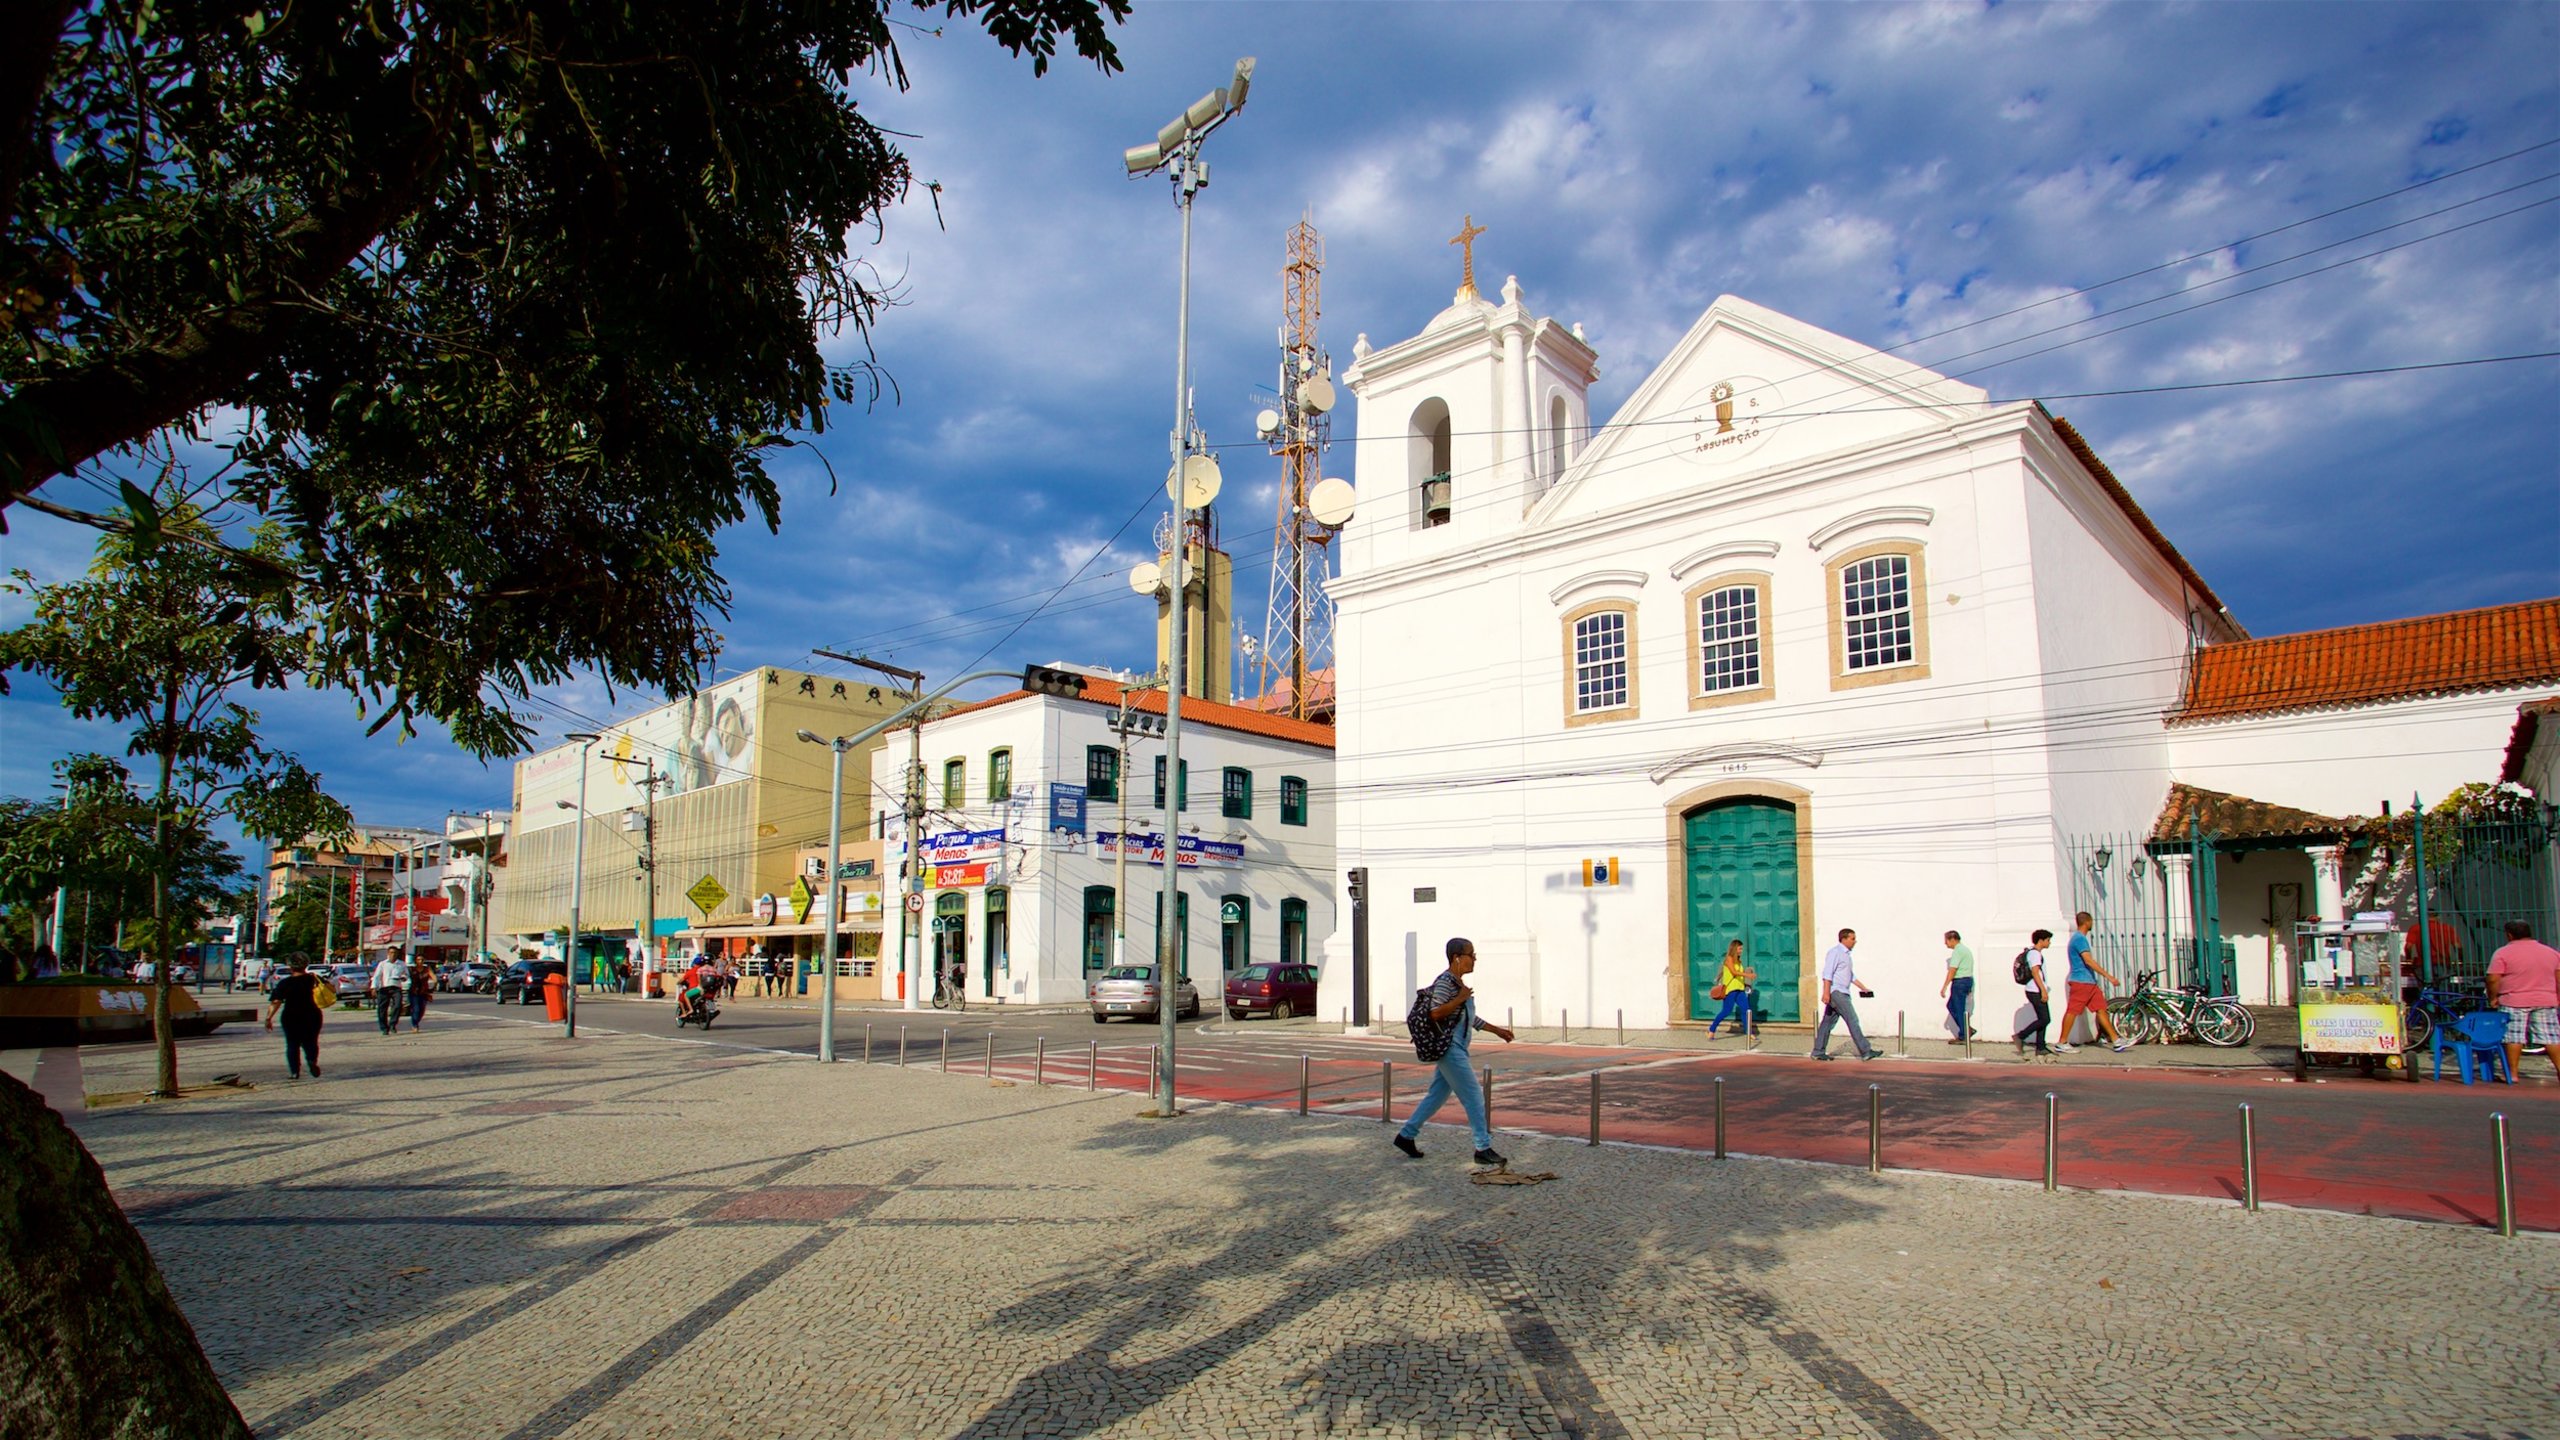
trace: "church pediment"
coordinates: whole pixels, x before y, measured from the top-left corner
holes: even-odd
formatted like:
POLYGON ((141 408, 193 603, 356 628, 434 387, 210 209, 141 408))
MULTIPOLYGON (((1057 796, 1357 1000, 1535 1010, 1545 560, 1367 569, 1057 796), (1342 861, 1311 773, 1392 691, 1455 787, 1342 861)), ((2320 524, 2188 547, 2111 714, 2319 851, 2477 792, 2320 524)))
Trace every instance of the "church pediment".
POLYGON ((1564 522, 1670 494, 1728 485, 1763 471, 1877 443, 1906 432, 1935 429, 1979 413, 1986 392, 1728 295, 1717 300, 1583 451, 1533 514, 1533 523, 1564 522))

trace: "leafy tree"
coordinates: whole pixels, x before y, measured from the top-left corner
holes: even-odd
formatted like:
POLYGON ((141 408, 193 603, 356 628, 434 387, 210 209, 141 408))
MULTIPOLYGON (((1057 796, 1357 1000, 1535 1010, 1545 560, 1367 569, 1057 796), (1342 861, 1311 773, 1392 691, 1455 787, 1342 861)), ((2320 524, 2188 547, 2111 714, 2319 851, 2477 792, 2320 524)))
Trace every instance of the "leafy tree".
POLYGON ((147 538, 162 522, 148 495, 128 485, 111 509, 85 509, 45 483, 117 454, 165 462, 208 436, 229 446, 219 497, 282 526, 280 546, 227 556, 242 580, 280 590, 321 641, 303 661, 407 727, 429 714, 482 754, 519 749, 527 732, 507 702, 585 666, 631 686, 687 691, 712 656, 730 592, 715 568, 714 535, 751 514, 778 529, 780 500, 764 457, 829 420, 829 403, 879 399, 885 379, 866 359, 830 367, 820 332, 868 329, 895 296, 855 248, 911 186, 909 162, 858 101, 908 85, 896 42, 903 8, 967 19, 1043 74, 1064 43, 1109 73, 1128 0, 627 0, 613 5, 504 0, 29 0, 0 12, 0 501, 147 538))
MULTIPOLYGON (((130 533, 108 537, 86 580, 39 587, 22 571, 8 589, 33 596, 34 620, 0 637, 0 668, 43 672, 75 715, 131 724, 130 753, 156 762, 152 789, 144 801, 150 825, 147 868, 158 971, 153 1000, 159 1066, 155 1094, 177 1091, 174 1036, 169 1017, 170 961, 176 953, 182 909, 222 895, 241 872, 237 860, 210 870, 207 851, 215 821, 226 817, 252 835, 344 834, 351 828, 346 808, 320 790, 316 775, 258 738, 255 714, 229 699, 235 687, 277 687, 299 670, 312 637, 290 623, 287 604, 275 595, 240 597, 201 516, 173 495, 157 496, 162 535, 150 539, 130 533)), ((274 526, 263 526, 247 539, 245 554, 269 556, 282 544, 274 526)))

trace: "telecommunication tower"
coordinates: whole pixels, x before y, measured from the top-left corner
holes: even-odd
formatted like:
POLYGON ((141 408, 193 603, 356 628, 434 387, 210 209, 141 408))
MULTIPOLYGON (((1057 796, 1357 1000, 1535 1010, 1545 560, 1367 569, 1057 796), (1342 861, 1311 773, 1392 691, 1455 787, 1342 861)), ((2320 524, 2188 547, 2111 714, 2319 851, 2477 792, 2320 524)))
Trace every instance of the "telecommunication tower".
POLYGON ((1328 357, 1318 341, 1323 240, 1309 218, 1289 230, 1283 278, 1284 320, 1279 336, 1282 351, 1278 407, 1261 411, 1256 430, 1283 463, 1265 629, 1251 656, 1257 668, 1258 692, 1273 710, 1303 719, 1328 706, 1311 693, 1311 678, 1331 665, 1334 612, 1327 588, 1329 541, 1349 517, 1350 485, 1321 478, 1322 459, 1330 441, 1330 412, 1337 402, 1328 357))

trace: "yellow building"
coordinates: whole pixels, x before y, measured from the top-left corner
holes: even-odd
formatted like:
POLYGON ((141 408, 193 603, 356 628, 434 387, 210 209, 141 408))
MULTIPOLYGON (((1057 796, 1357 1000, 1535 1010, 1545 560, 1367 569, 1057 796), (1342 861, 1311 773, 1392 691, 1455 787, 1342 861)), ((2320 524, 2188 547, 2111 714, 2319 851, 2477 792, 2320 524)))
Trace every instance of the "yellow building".
MULTIPOLYGON (((494 930, 528 942, 564 934, 569 923, 583 752, 586 836, 583 882, 578 896, 584 933, 630 941, 656 919, 663 950, 686 951, 686 932, 754 924, 762 897, 785 913, 803 853, 826 845, 832 752, 796 738, 801 729, 829 739, 867 729, 912 699, 889 686, 766 666, 602 729, 596 742, 557 744, 516 764, 509 857, 494 897, 494 930)), ((845 754, 847 834, 861 837, 877 810, 898 803, 869 793, 876 739, 845 754)))

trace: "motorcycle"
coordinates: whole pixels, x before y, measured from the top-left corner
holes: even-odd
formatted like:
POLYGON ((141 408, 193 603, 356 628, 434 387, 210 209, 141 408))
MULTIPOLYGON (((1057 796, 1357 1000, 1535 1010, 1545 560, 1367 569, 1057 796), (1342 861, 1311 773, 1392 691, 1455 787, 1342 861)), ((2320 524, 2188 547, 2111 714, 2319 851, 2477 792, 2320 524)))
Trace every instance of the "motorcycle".
POLYGON ((711 1023, 720 1012, 718 1007, 707 995, 702 1000, 681 1005, 678 1017, 679 1028, 689 1025, 699 1025, 707 1031, 711 1023))

